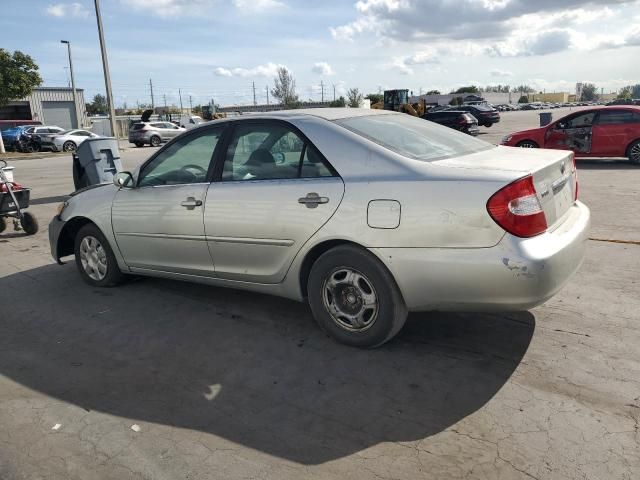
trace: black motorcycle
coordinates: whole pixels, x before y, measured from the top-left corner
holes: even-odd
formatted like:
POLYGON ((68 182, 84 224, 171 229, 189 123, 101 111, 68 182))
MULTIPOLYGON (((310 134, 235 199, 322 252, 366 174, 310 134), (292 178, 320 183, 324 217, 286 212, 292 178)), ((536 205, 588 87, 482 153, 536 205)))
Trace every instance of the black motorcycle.
POLYGON ((42 146, 41 139, 39 135, 33 134, 22 133, 17 140, 14 145, 16 150, 20 152, 27 153, 32 153, 41 151, 42 146))

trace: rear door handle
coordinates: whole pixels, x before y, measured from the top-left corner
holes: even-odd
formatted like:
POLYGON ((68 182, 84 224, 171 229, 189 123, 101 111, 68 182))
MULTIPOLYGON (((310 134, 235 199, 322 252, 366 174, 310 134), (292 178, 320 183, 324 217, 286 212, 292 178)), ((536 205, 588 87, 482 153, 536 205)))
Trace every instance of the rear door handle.
POLYGON ((325 204, 329 202, 329 198, 325 197, 319 196, 319 194, 314 192, 310 192, 304 197, 298 198, 298 203, 303 204, 307 206, 307 208, 316 208, 320 204, 325 204))
POLYGON ((193 210, 194 208, 202 205, 202 201, 200 200, 196 200, 195 197, 187 197, 186 201, 181 202, 181 205, 189 210, 193 210))

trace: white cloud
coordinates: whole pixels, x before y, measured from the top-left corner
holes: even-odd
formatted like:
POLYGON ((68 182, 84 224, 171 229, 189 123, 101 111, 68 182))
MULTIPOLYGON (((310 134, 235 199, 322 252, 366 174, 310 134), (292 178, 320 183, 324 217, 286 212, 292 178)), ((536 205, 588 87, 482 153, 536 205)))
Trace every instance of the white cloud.
POLYGON ((276 0, 232 0, 235 7, 243 11, 242 13, 254 13, 261 12, 266 10, 270 10, 279 9, 286 6, 283 2, 276 0))
POLYGON ((46 12, 48 15, 61 18, 64 17, 77 17, 86 18, 89 14, 89 12, 82 4, 74 2, 75 3, 64 3, 52 4, 47 7, 46 12))
POLYGON ((512 72, 499 69, 495 69, 490 72, 491 77, 501 78, 505 78, 512 77, 513 73, 512 72))
POLYGON ((323 75, 327 76, 334 75, 335 73, 332 67, 326 62, 318 62, 313 65, 312 69, 311 69, 313 73, 315 73, 319 75, 323 75))
POLYGON ((229 77, 254 77, 258 76, 265 77, 275 77, 279 68, 285 66, 270 62, 264 65, 260 65, 250 68, 238 67, 234 68, 218 67, 214 69, 214 74, 218 76, 229 77))

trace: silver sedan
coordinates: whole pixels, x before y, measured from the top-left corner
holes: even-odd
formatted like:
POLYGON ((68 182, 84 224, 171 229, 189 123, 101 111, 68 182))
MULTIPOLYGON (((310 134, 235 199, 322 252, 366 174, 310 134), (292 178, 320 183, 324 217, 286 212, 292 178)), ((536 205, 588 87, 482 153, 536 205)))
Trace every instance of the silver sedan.
POLYGON ((409 311, 442 310, 467 311, 525 310, 542 303, 555 294, 581 265, 590 219, 589 209, 577 199, 577 175, 573 154, 567 151, 529 150, 496 146, 406 114, 360 109, 314 109, 255 115, 208 123, 181 135, 152 155, 136 172, 118 172, 113 183, 78 192, 61 206, 49 229, 52 254, 56 260, 73 254, 81 276, 91 286, 113 286, 132 274, 179 279, 272 294, 308 302, 319 327, 339 341, 359 347, 379 346, 400 332, 409 311))

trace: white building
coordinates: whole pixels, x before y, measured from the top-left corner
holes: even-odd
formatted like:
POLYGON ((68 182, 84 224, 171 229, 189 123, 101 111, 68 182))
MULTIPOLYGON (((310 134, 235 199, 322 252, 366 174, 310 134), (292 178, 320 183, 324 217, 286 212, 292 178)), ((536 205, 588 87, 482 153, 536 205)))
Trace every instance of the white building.
POLYGON ((32 94, 25 99, 13 101, 0 108, 0 120, 31 120, 40 122, 45 125, 55 125, 67 129, 84 127, 90 125, 87 118, 83 89, 76 89, 77 95, 77 110, 74 106, 72 89, 56 87, 40 87, 33 90, 32 94))

